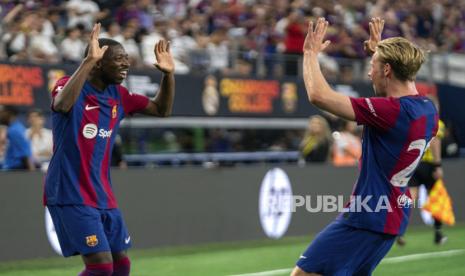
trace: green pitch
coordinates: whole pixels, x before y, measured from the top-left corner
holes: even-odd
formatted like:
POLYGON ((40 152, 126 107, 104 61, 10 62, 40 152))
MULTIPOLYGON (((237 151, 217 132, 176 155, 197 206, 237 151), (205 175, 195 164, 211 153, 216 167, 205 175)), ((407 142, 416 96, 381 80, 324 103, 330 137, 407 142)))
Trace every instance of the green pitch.
MULTIPOLYGON (((214 244, 199 246, 169 248, 148 250, 134 250, 130 252, 132 264, 132 275, 138 276, 151 275, 175 276, 182 275, 198 276, 219 275, 228 275, 265 272, 259 275, 289 275, 289 269, 293 267, 295 262, 311 240, 311 236, 305 237, 288 238, 277 241, 266 241, 214 244)), ((439 246, 434 245, 432 241, 433 236, 430 228, 424 227, 410 228, 406 237, 407 245, 403 247, 394 246, 383 263, 379 265, 374 275, 465 275, 465 266, 462 262, 465 258, 465 224, 445 229, 449 239, 445 245, 439 246), (410 256, 405 258, 395 258, 400 256, 410 256)), ((31 276, 50 276, 77 275, 83 267, 79 257, 69 259, 57 258, 4 263, 0 263, 0 275, 31 276)))

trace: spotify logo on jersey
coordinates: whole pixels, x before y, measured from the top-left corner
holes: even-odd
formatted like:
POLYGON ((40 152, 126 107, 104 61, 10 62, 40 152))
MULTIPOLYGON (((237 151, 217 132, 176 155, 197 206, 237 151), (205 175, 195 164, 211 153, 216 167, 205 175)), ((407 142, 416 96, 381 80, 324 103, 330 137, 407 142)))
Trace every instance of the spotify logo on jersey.
POLYGON ((92 139, 95 138, 98 132, 98 128, 95 124, 89 123, 91 124, 86 124, 83 129, 83 136, 88 139, 92 139))

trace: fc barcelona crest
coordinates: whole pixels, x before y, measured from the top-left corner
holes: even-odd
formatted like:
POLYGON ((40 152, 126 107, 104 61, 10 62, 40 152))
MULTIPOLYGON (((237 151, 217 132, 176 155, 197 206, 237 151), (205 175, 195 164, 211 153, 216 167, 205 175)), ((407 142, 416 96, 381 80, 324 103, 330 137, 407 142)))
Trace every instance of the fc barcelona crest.
POLYGON ((113 119, 116 118, 117 114, 117 105, 114 105, 112 111, 112 117, 113 119))
POLYGON ((86 239, 86 244, 90 247, 94 247, 98 244, 98 240, 96 235, 90 235, 92 236, 87 236, 86 239))

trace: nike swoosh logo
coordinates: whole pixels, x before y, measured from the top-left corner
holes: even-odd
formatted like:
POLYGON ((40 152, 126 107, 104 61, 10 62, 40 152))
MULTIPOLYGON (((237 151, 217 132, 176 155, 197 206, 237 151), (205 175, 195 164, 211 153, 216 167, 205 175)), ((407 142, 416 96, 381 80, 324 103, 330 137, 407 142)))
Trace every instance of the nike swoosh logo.
POLYGON ((299 257, 302 259, 307 259, 307 257, 302 255, 299 257))
POLYGON ((86 105, 85 108, 86 112, 87 111, 99 108, 99 106, 92 106, 86 105))
POLYGON ((128 236, 125 240, 126 245, 127 243, 128 245, 131 239, 130 235, 129 238, 128 236))

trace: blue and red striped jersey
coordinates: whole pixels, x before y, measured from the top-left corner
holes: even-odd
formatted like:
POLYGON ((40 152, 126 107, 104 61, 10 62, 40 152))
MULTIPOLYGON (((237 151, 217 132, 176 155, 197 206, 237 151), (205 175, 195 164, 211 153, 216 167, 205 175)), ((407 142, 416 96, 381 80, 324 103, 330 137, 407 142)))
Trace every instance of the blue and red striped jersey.
POLYGON ((407 185, 431 140, 436 134, 438 126, 438 113, 432 101, 424 96, 406 96, 398 98, 389 97, 355 98, 350 99, 354 110, 357 123, 364 125, 360 173, 353 191, 353 196, 340 218, 349 225, 374 231, 395 235, 404 233, 407 226, 413 204, 407 185))
POLYGON ((61 91, 68 80, 68 76, 57 81, 52 93, 52 125, 54 150, 45 180, 44 199, 44 205, 85 205, 105 209, 117 208, 117 203, 113 193, 110 175, 110 167, 111 153, 121 120, 125 117, 143 109, 147 106, 149 99, 143 95, 129 93, 127 89, 120 85, 110 85, 103 91, 99 91, 86 81, 76 102, 68 113, 54 112, 53 107, 53 101, 56 95, 61 91))

